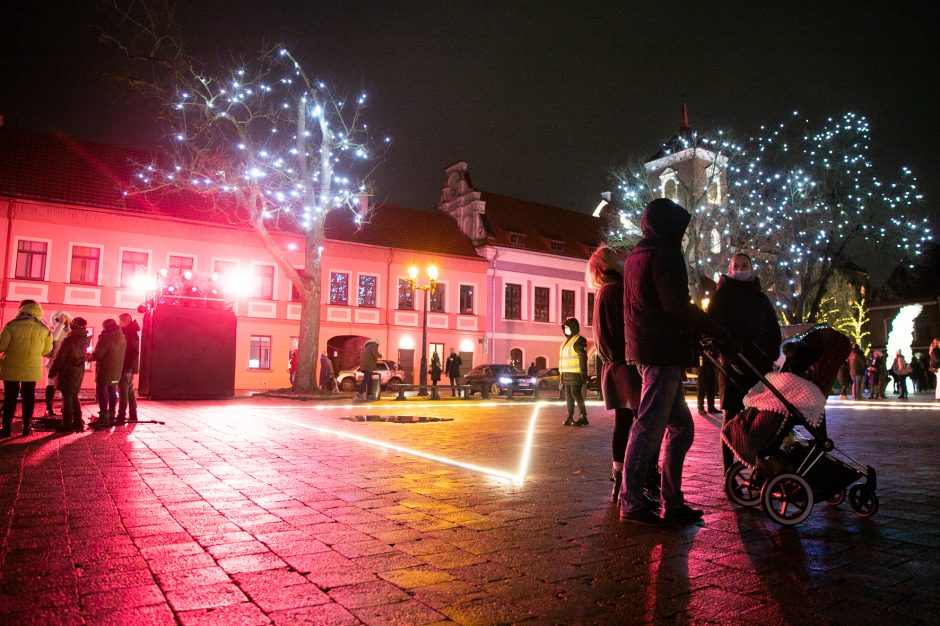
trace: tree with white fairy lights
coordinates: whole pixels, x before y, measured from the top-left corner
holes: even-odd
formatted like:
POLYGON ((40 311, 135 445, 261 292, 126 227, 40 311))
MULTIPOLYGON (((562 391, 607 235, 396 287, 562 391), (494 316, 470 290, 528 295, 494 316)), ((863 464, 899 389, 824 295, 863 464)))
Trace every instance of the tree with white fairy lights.
MULTIPOLYGON (((228 219, 249 225, 300 295, 302 307, 294 389, 309 390, 315 388, 321 305, 321 262, 327 214, 345 210, 359 224, 368 220, 368 177, 375 154, 389 139, 373 140, 362 118, 367 95, 339 95, 304 70, 298 59, 285 46, 270 47, 227 70, 215 71, 183 53, 179 37, 162 38, 149 6, 144 20, 125 10, 121 17, 135 29, 134 47, 157 52, 147 59, 168 72, 165 79, 135 83, 146 93, 165 97, 164 117, 170 126, 163 157, 143 167, 130 193, 150 193, 171 188, 199 194, 228 219), (279 231, 303 236, 304 269, 297 271, 276 236, 279 231)), ((119 44, 130 56, 130 47, 119 44)))
MULTIPOLYGON (((894 251, 897 259, 909 262, 918 256, 933 238, 928 220, 919 214, 921 197, 912 172, 904 166, 897 181, 880 180, 870 156, 870 125, 865 117, 852 113, 817 124, 795 111, 789 121, 773 127, 761 127, 758 133, 739 143, 728 142, 734 153, 724 168, 728 191, 715 203, 686 204, 693 214, 693 229, 711 233, 714 238, 704 247, 691 248, 692 236, 686 243, 691 279, 697 267, 703 267, 706 275, 727 259, 726 251, 744 249, 754 258, 757 270, 786 322, 815 322, 827 290, 841 268, 869 253, 894 251), (707 263, 713 257, 719 257, 718 265, 707 263)), ((633 198, 637 185, 621 184, 616 202, 624 206, 621 223, 630 223, 639 203, 633 198)), ((693 135, 698 144, 714 145, 715 139, 693 135)), ((611 238, 617 242, 623 235, 613 228, 611 238)), ((648 185, 656 192, 655 180, 648 185)))

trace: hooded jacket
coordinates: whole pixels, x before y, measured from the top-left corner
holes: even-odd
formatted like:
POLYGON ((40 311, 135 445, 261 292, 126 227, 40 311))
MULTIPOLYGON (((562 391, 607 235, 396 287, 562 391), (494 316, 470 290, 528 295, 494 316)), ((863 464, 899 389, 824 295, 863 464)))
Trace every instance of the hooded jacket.
POLYGON ((378 359, 382 358, 382 355, 379 351, 379 339, 370 339, 364 344, 362 352, 360 356, 360 368, 365 372, 371 372, 375 370, 378 359))
POLYGON ((43 312, 40 305, 33 303, 21 306, 18 315, 5 325, 0 335, 0 379, 5 381, 38 382, 43 376, 43 357, 51 354, 53 343, 52 334, 42 321, 43 312))
POLYGON ((577 319, 571 317, 562 324, 563 333, 567 329, 566 338, 562 343, 559 350, 559 369, 563 383, 576 384, 583 382, 587 376, 587 368, 586 339, 580 335, 580 325, 577 319), (571 362, 576 360, 576 365, 571 362))
POLYGON ((743 354, 762 372, 771 372, 773 363, 779 356, 782 337, 775 309, 762 289, 760 281, 756 278, 741 281, 722 274, 708 310, 708 317, 715 323, 728 330, 735 339, 743 342, 743 354))
POLYGON ((91 357, 92 360, 97 362, 95 377, 96 384, 115 384, 121 379, 126 342, 119 326, 111 320, 109 325, 107 319, 91 357))
POLYGON ((124 336, 126 345, 124 354, 123 367, 123 371, 137 373, 139 370, 139 352, 140 340, 139 335, 140 327, 135 319, 127 325, 121 328, 124 336))
POLYGON ((72 330, 63 340, 53 361, 50 371, 50 376, 56 376, 56 387, 64 393, 75 394, 80 391, 85 371, 85 354, 90 341, 86 329, 83 327, 72 330))
POLYGON ((634 248, 625 263, 623 293, 625 356, 627 362, 640 364, 691 367, 697 364, 696 338, 707 332, 722 337, 728 334, 721 329, 712 327, 702 310, 690 302, 686 264, 681 248, 682 238, 692 217, 685 209, 668 199, 660 198, 649 203, 644 210, 641 221, 642 239, 634 248))

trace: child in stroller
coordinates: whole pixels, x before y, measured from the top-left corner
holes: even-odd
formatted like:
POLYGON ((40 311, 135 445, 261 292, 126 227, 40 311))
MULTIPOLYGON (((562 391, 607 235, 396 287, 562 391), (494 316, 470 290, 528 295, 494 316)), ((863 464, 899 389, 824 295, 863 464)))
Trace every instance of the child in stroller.
MULTIPOLYGON (((853 509, 862 516, 872 515, 877 509, 874 469, 859 463, 835 447, 826 432, 825 404, 841 365, 847 356, 851 345, 847 337, 827 326, 817 326, 783 345, 786 360, 781 371, 761 377, 761 382, 750 389, 744 399, 745 409, 724 425, 721 435, 723 440, 739 459, 725 475, 725 492, 734 503, 747 506, 761 504, 768 516, 781 524, 792 525, 802 522, 809 514, 815 501, 826 500, 833 504, 840 504, 846 497, 846 489, 862 477, 868 478, 864 485, 853 485, 847 494, 853 509)), ((726 384, 734 384, 734 373, 751 365, 740 353, 727 360, 731 365, 726 384)))

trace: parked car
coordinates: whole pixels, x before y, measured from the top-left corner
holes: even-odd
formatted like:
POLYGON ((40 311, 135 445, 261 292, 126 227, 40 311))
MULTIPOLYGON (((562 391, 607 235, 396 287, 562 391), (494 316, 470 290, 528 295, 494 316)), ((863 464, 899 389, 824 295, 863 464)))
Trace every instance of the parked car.
POLYGON ((538 387, 541 389, 558 389, 560 385, 560 374, 558 368, 556 367, 539 371, 536 376, 538 387))
POLYGON ((529 393, 534 393, 537 386, 537 378, 533 377, 510 365, 504 364, 486 364, 475 367, 466 374, 463 384, 470 385, 471 393, 482 392, 483 388, 488 388, 490 395, 498 395, 505 392, 511 386, 514 392, 529 393))
MULTIPOLYGON (((380 378, 382 388, 393 392, 397 390, 398 384, 402 383, 406 375, 397 362, 389 360, 378 360, 373 375, 378 374, 380 378)), ((342 391, 352 391, 356 390, 364 375, 360 368, 356 368, 340 371, 337 375, 337 379, 339 386, 342 391)))

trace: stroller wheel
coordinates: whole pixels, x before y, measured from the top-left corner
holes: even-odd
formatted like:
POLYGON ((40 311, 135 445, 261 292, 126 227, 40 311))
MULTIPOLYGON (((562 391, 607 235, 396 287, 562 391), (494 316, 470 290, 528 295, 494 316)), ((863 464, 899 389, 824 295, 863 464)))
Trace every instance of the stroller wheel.
POLYGON ((801 476, 791 473, 785 473, 774 476, 765 483, 761 492, 761 505, 766 515, 774 521, 782 525, 791 526, 799 524, 807 518, 811 512, 814 504, 813 491, 807 481, 801 476))
POLYGON ((724 485, 725 493, 729 500, 737 505, 747 507, 758 506, 760 502, 760 495, 764 480, 761 473, 738 461, 730 467, 725 475, 724 485))
POLYGON ((851 487, 848 493, 848 499, 851 507, 860 517, 869 517, 875 514, 879 508, 879 501, 876 493, 863 484, 856 484, 851 487))
POLYGON ((843 489, 828 499, 826 500, 827 504, 834 507, 840 505, 845 501, 846 497, 846 491, 847 490, 843 489))

